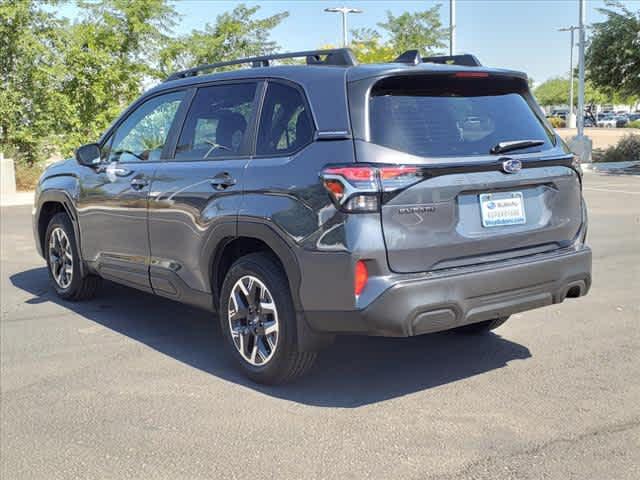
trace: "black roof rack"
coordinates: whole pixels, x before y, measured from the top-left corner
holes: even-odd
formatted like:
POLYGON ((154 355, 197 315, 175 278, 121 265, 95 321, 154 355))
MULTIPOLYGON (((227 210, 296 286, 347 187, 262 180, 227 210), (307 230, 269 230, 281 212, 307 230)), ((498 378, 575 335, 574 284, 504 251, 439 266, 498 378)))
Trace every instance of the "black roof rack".
POLYGON ((403 63, 412 65, 416 65, 422 63, 422 58, 418 50, 407 50, 395 59, 392 63, 403 63))
POLYGON ((164 81, 168 81, 195 76, 202 72, 212 70, 222 67, 236 65, 249 64, 253 67, 265 67, 269 66, 271 61, 283 59, 302 58, 306 58, 307 65, 355 66, 357 62, 353 53, 349 48, 341 48, 337 49, 314 50, 276 54, 245 58, 229 61, 207 64, 174 73, 164 81))
POLYGON ((426 63, 448 64, 452 65, 467 66, 472 67, 483 66, 480 62, 474 55, 468 54, 458 54, 460 55, 444 56, 433 56, 424 58, 422 61, 426 63))

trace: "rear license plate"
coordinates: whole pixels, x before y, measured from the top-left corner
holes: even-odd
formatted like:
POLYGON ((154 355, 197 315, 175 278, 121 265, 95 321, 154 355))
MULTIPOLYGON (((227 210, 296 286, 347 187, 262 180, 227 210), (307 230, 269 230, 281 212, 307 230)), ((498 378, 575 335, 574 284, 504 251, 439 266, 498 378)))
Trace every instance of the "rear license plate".
POLYGON ((499 193, 487 193, 479 195, 482 223, 483 227, 492 227, 513 225, 517 225, 526 223, 523 196, 522 192, 501 192, 499 193))

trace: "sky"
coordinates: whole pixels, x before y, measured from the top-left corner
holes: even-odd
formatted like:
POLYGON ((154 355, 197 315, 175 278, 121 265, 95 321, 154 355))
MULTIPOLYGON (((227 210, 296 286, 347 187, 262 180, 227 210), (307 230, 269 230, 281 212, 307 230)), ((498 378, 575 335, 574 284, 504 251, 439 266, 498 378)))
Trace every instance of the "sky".
MULTIPOLYGON (((471 53, 477 56, 484 65, 514 69, 524 71, 538 84, 551 77, 569 74, 570 32, 557 32, 559 28, 578 24, 578 0, 457 0, 457 53, 471 53)), ((415 12, 440 4, 441 22, 447 27, 449 22, 449 0, 400 1, 396 0, 374 1, 322 1, 310 0, 288 1, 244 1, 248 5, 260 4, 259 16, 268 16, 286 10, 291 14, 272 32, 272 37, 280 46, 282 51, 290 51, 312 49, 328 44, 338 45, 341 40, 341 15, 323 12, 324 8, 345 5, 362 9, 363 13, 349 15, 349 28, 376 27, 377 23, 385 20, 388 9, 396 16, 404 11, 415 12)), ((173 32, 177 34, 187 33, 193 29, 202 29, 206 23, 214 23, 217 15, 232 9, 239 2, 216 0, 181 0, 173 3, 183 18, 173 32)), ((586 20, 588 24, 602 20, 604 16, 596 10, 605 6, 604 0, 587 0, 586 20)), ((60 15, 73 19, 79 14, 71 2, 58 7, 60 15)), ((640 0, 623 0, 633 10, 640 9, 640 0)), ((577 47, 573 58, 577 62, 577 47)))

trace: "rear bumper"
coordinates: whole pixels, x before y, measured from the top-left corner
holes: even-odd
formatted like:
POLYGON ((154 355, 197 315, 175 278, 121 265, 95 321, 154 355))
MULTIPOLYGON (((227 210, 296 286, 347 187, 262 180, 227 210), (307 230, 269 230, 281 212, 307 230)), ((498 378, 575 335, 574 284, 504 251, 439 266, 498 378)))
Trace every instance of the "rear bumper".
POLYGON ((578 250, 541 256, 508 264, 494 265, 471 269, 461 269, 444 274, 430 274, 418 279, 402 280, 395 283, 364 309, 360 310, 337 312, 306 312, 305 316, 310 327, 319 332, 348 333, 388 336, 411 336, 445 330, 459 326, 505 316, 524 311, 561 302, 568 296, 574 297, 586 295, 591 285, 591 250, 586 246, 578 250))

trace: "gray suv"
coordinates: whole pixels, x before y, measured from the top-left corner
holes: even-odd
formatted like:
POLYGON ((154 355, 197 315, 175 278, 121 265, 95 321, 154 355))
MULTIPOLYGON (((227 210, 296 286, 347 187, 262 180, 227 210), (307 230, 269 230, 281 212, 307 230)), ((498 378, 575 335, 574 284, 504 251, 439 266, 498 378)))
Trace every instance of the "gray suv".
POLYGON ((79 147, 74 158, 50 166, 38 182, 33 226, 37 247, 47 262, 53 287, 64 300, 88 299, 103 278, 208 310, 219 317, 222 332, 240 368, 255 382, 283 383, 308 371, 318 352, 339 333, 404 337, 451 329, 466 333, 483 333, 502 325, 511 314, 586 295, 591 283, 591 251, 585 244, 587 222, 579 163, 547 122, 530 94, 526 75, 514 71, 482 67, 473 55, 423 58, 414 50, 387 64, 358 65, 348 48, 259 57, 203 66, 175 74, 134 102, 95 143, 79 147), (272 65, 276 60, 302 58, 298 64, 272 65), (252 68, 229 70, 235 64, 249 64, 252 68))

